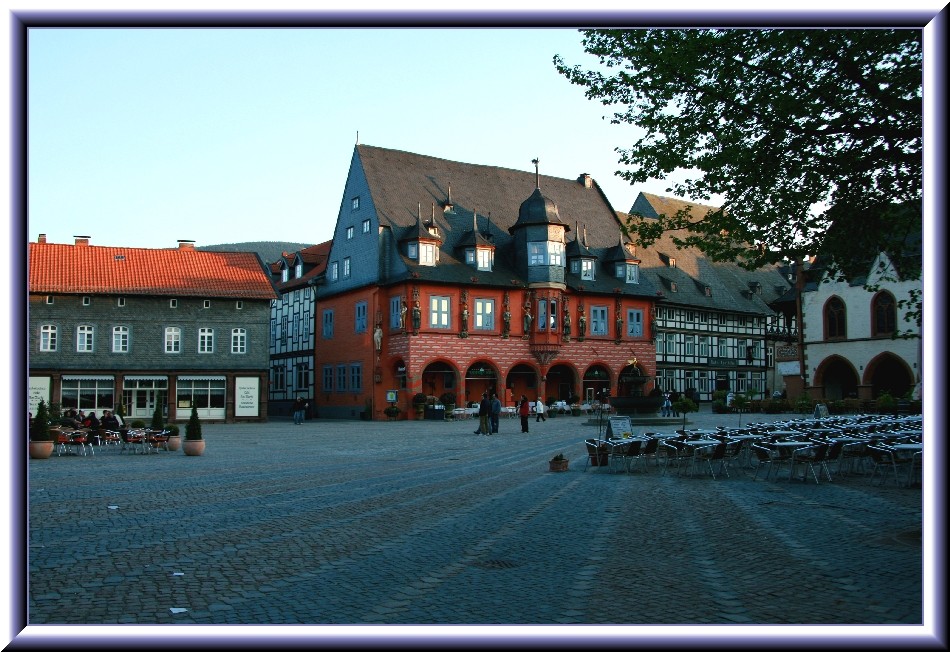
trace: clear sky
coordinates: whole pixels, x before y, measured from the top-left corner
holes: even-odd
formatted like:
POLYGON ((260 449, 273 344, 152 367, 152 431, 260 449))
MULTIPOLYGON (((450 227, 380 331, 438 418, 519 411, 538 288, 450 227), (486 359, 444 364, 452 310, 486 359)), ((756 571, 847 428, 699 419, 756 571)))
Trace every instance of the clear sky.
POLYGON ((178 239, 194 240, 198 245, 264 240, 316 243, 331 239, 354 146, 359 143, 478 164, 533 171, 532 158, 539 158, 541 174, 570 178, 589 172, 601 186, 616 210, 627 211, 640 190, 667 195, 667 181, 634 187, 614 175, 620 166, 614 147, 632 145, 636 133, 632 125, 610 125, 613 109, 588 99, 553 68, 552 56, 560 53, 568 63, 595 66, 598 59, 583 52, 579 31, 565 28, 423 29, 159 29, 33 29, 28 38, 29 109, 28 239, 45 233, 49 242, 71 243, 75 235, 89 235, 94 246, 173 247, 178 239))

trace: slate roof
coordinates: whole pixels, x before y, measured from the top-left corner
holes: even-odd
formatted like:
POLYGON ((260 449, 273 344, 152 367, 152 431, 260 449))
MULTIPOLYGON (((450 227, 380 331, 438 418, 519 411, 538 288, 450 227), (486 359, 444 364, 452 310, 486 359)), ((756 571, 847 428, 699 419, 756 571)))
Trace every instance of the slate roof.
POLYGON ((310 246, 295 252, 284 252, 281 257, 284 264, 289 270, 292 277, 296 259, 299 257, 303 266, 303 275, 299 278, 289 278, 285 284, 279 281, 283 267, 280 260, 269 265, 271 274, 276 276, 275 284, 279 291, 284 292, 301 287, 307 286, 314 279, 325 273, 329 257, 332 241, 326 242, 310 246))
MULTIPOLYGON (((411 278, 455 284, 477 282, 481 284, 510 287, 524 282, 516 271, 514 256, 525 256, 527 252, 515 251, 511 228, 518 220, 522 205, 528 199, 535 208, 545 199, 556 205, 559 222, 566 227, 566 247, 579 236, 570 224, 579 224, 581 231, 586 229, 588 248, 603 264, 607 251, 616 245, 622 231, 617 215, 595 180, 585 187, 583 174, 577 179, 566 179, 504 168, 458 162, 401 151, 363 145, 357 145, 358 160, 365 174, 371 198, 382 227, 391 229, 396 243, 411 233, 418 233, 417 214, 427 215, 426 207, 435 205, 435 223, 443 239, 438 263, 434 266, 420 265, 401 250, 395 254, 401 264, 392 266, 385 275, 387 282, 395 283, 411 278), (496 248, 493 271, 487 272, 464 263, 464 238, 472 239, 474 213, 478 215, 479 229, 496 248), (450 183, 453 213, 443 213, 450 183)), ((565 279, 568 286, 592 292, 617 292, 637 296, 655 296, 656 289, 649 280, 636 284, 626 284, 602 264, 597 271, 595 281, 581 281, 580 277, 567 272, 565 279)), ((531 211, 528 217, 538 218, 537 214, 531 211)))
MULTIPOLYGON (((747 270, 734 263, 712 261, 696 248, 678 248, 673 242, 673 235, 665 232, 651 247, 637 250, 641 277, 652 278, 661 289, 667 302, 698 308, 744 313, 772 314, 769 304, 786 294, 791 285, 782 272, 783 268, 779 265, 764 267, 757 270, 747 270), (711 289, 708 297, 705 291, 707 285, 711 289), (759 290, 753 289, 756 282, 759 290), (675 283, 676 291, 671 290, 675 283), (672 258, 674 266, 669 265, 672 258)), ((691 208, 691 214, 700 216, 716 207, 640 192, 632 207, 642 216, 632 216, 633 220, 656 218, 660 214, 670 215, 687 206, 691 208)), ((630 215, 619 213, 619 218, 625 222, 630 215)))
POLYGON ((30 242, 28 254, 28 285, 30 293, 49 294, 110 294, 218 298, 273 299, 277 296, 266 268, 257 253, 201 251, 192 248, 154 249, 37 243, 30 242))

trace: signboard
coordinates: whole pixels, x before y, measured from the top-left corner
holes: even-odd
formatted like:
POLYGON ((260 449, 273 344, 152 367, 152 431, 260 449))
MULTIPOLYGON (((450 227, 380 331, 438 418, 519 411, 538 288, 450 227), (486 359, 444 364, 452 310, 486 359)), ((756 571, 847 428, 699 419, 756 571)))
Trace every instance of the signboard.
POLYGON ((606 438, 623 438, 623 433, 627 432, 633 434, 633 428, 631 420, 629 416, 613 416, 608 418, 608 422, 606 434, 606 438))
POLYGON ((48 377, 29 377, 28 400, 28 410, 35 416, 37 412, 40 400, 45 401, 48 409, 50 401, 50 387, 51 379, 48 377))
POLYGON ((815 419, 819 419, 829 417, 828 405, 821 403, 815 405, 814 416, 815 419))
POLYGON ((235 377, 235 417, 254 417, 259 416, 259 377, 235 377))
POLYGON ((783 376, 801 376, 801 366, 799 361, 784 361, 776 363, 776 371, 783 376))
POLYGON ((386 395, 386 402, 391 403, 396 403, 398 394, 397 390, 387 390, 386 395))

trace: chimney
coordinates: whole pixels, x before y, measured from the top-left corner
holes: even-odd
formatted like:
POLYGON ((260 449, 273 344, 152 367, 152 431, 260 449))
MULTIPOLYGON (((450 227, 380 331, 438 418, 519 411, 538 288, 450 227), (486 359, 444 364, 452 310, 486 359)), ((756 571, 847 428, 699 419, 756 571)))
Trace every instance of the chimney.
POLYGON ((75 242, 75 246, 89 246, 89 240, 90 236, 86 235, 74 235, 75 242))
POLYGON ((42 234, 39 234, 37 242, 43 244, 47 243, 46 234, 44 233, 40 233, 42 234))
POLYGON ((180 239, 176 242, 178 242, 178 250, 194 250, 194 240, 184 240, 180 239))
POLYGON ((583 173, 577 178, 578 182, 582 184, 586 188, 592 188, 592 180, 591 176, 587 173, 583 173))

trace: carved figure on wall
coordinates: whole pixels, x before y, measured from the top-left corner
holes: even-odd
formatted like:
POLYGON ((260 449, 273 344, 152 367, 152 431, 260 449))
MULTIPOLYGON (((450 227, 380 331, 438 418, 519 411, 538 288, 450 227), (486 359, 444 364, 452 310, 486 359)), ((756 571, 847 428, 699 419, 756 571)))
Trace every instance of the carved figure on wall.
POLYGON ((524 337, 527 338, 531 330, 531 326, 533 321, 533 316, 532 316, 530 303, 526 303, 524 306, 524 314, 523 321, 524 337))
POLYGON ((586 333, 586 327, 587 325, 585 313, 581 312, 578 319, 578 323, 579 337, 581 338, 585 337, 586 333))
POLYGON ((400 314, 400 328, 405 330, 406 326, 407 305, 404 299, 401 303, 400 314))
POLYGON ((462 305, 461 320, 461 335, 463 336, 467 335, 468 330, 469 326, 469 312, 467 308, 467 304, 463 303, 462 305))
POLYGON ((569 337, 571 334, 571 317, 569 312, 565 310, 563 321, 563 331, 564 335, 569 337))
POLYGON ((412 321, 413 329, 417 331, 421 328, 421 310, 420 306, 419 301, 415 301, 414 305, 412 309, 412 321))
POLYGON ((511 314, 507 307, 503 314, 503 329, 502 334, 505 336, 509 335, 510 331, 510 326, 511 314))
POLYGON ((381 352, 381 347, 383 335, 383 332, 380 324, 378 322, 375 326, 373 336, 375 348, 377 352, 381 352))

